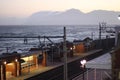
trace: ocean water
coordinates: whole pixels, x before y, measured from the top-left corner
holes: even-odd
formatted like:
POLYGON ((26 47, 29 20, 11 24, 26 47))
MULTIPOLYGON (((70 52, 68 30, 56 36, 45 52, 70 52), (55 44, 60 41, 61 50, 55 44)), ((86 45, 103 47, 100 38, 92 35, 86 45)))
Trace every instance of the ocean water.
MULTIPOLYGON (((0 26, 0 36, 63 36, 63 29, 64 25, 49 25, 33 26, 26 26, 22 25, 20 26, 0 26)), ((69 41, 73 41, 75 39, 79 40, 83 40, 84 38, 89 37, 93 39, 98 39, 99 31, 99 26, 97 25, 69 25, 65 26, 66 28, 67 36, 67 40, 69 41)), ((33 47, 37 47, 39 44, 39 40, 37 39, 28 39, 28 44, 24 44, 24 39, 20 38, 22 39, 15 38, 17 39, 9 38, 10 39, 0 38, 0 53, 6 52, 6 48, 8 48, 8 52, 12 52, 14 51, 21 50, 25 51, 29 50, 29 48, 33 47)), ((63 41, 62 37, 60 40, 60 38, 58 39, 51 39, 52 41, 57 42, 63 41)), ((45 40, 41 39, 41 43, 42 42, 45 40)), ((44 41, 48 42, 50 41, 46 40, 44 41)))

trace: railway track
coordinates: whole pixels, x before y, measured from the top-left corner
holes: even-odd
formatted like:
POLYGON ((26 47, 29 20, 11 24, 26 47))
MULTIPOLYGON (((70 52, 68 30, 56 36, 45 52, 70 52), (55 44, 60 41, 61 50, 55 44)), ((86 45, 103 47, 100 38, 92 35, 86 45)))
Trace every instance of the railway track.
MULTIPOLYGON (((91 55, 87 56, 84 57, 77 60, 71 62, 67 64, 68 66, 68 80, 72 80, 73 79, 79 75, 83 73, 82 70, 82 68, 80 66, 80 60, 82 60, 84 58, 88 60, 88 61, 101 55, 107 52, 108 51, 99 51, 101 52, 97 52, 97 54, 95 53, 91 55)), ((24 80, 63 80, 64 76, 63 70, 64 72, 63 67, 63 65, 62 65, 60 66, 59 66, 55 68, 42 73, 31 77, 24 80)))

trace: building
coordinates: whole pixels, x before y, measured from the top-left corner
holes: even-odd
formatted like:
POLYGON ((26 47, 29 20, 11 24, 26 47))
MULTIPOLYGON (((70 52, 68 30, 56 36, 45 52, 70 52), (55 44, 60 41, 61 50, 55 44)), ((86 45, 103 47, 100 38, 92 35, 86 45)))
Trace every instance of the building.
POLYGON ((116 49, 116 50, 112 52, 112 76, 113 80, 120 80, 120 48, 116 49))
POLYGON ((116 26, 115 28, 116 32, 116 38, 115 45, 115 49, 112 53, 112 76, 113 80, 120 80, 120 26, 116 26))
POLYGON ((22 54, 16 53, 5 53, 0 55, 0 80, 4 80, 8 79, 12 77, 16 77, 22 75, 20 74, 28 73, 32 70, 37 69, 38 67, 38 65, 46 66, 47 65, 46 58, 46 53, 39 50, 33 49, 32 49, 27 53, 20 53, 22 54))
POLYGON ((17 76, 21 75, 21 71, 20 62, 20 54, 13 53, 12 55, 9 53, 5 53, 1 55, 0 56, 0 80, 7 80, 5 79, 9 77, 9 74, 11 74, 11 75, 16 77, 17 76))

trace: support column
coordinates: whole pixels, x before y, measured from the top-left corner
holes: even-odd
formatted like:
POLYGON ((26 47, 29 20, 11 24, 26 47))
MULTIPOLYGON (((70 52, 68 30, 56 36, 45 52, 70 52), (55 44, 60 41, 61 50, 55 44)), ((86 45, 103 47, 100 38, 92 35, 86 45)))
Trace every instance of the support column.
POLYGON ((16 78, 17 76, 17 62, 13 62, 14 65, 13 68, 14 66, 13 70, 13 74, 16 78))
POLYGON ((38 67, 38 60, 37 55, 34 55, 33 58, 33 62, 34 62, 36 67, 38 67))
POLYGON ((21 62, 18 62, 18 76, 22 75, 21 74, 21 62))
POLYGON ((87 74, 86 74, 87 76, 87 80, 89 79, 89 77, 88 72, 89 74, 88 69, 87 67, 87 74))
POLYGON ((2 78, 1 80, 6 80, 6 66, 7 65, 3 64, 1 69, 2 69, 1 73, 2 73, 1 79, 2 78))
POLYGON ((43 54, 43 59, 42 64, 43 66, 47 66, 47 55, 45 51, 43 54))
POLYGON ((101 80, 103 80, 102 77, 102 68, 100 72, 101 74, 101 80))
POLYGON ((120 47, 120 33, 118 33, 117 37, 118 35, 117 40, 117 47, 120 47))
POLYGON ((2 68, 1 70, 1 64, 0 67, 0 80, 2 80, 1 77, 2 73, 1 72, 2 68))
POLYGON ((94 80, 96 80, 96 67, 94 70, 94 80))

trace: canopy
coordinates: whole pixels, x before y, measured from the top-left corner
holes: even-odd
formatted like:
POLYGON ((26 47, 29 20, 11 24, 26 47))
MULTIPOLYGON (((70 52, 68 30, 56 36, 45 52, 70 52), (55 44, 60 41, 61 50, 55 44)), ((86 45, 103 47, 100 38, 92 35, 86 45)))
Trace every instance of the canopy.
POLYGON ((86 63, 86 68, 90 68, 103 69, 111 69, 111 55, 108 53, 105 54, 101 56, 91 60, 86 63))

